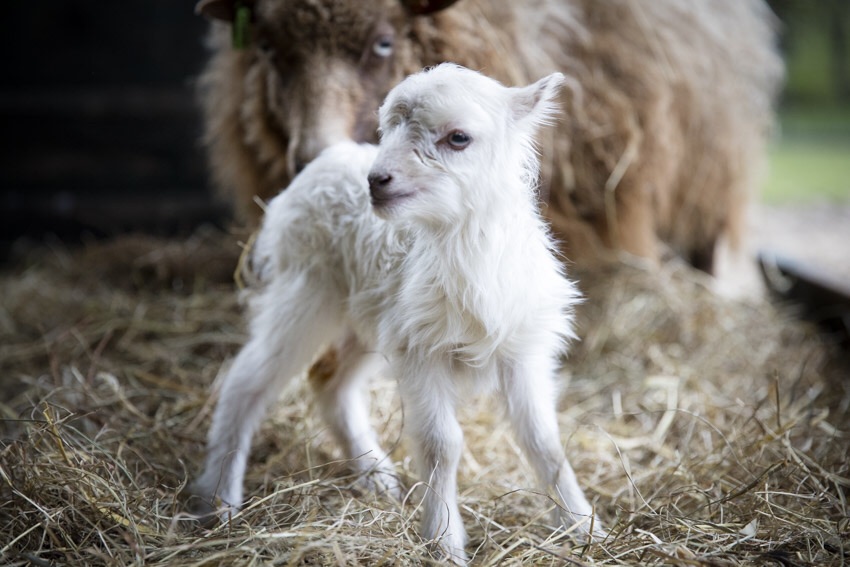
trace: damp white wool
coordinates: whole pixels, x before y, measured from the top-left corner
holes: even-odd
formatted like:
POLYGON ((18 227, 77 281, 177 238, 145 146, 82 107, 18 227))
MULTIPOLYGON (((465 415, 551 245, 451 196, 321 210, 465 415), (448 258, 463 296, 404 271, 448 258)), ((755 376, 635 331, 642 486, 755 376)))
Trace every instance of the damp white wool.
POLYGON ((467 561, 465 532, 457 503, 457 469, 464 439, 455 411, 472 389, 496 395, 540 483, 556 502, 554 522, 584 536, 605 534, 564 455, 557 424, 555 375, 559 358, 573 335, 572 309, 579 300, 575 286, 565 275, 547 227, 538 213, 536 136, 557 114, 556 98, 565 78, 556 72, 527 87, 508 88, 482 74, 447 63, 406 78, 390 92, 379 112, 381 137, 379 148, 348 142, 329 147, 271 202, 251 253, 250 268, 255 279, 249 302, 250 338, 235 359, 222 384, 209 435, 205 468, 192 489, 200 501, 199 512, 226 517, 242 505, 244 473, 253 433, 288 381, 297 376, 330 345, 339 357, 326 373, 317 372, 312 380, 320 411, 339 444, 370 486, 399 496, 402 486, 370 423, 362 382, 385 365, 398 382, 410 445, 424 489, 420 532, 448 559, 462 565, 467 561))

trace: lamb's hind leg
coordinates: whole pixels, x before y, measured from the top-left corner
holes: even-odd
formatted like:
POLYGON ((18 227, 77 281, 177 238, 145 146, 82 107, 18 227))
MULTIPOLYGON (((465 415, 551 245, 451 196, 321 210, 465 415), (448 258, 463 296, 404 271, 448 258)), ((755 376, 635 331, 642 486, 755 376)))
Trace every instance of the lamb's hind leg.
POLYGON ((560 441, 555 404, 556 392, 553 380, 555 365, 547 356, 527 357, 519 363, 507 364, 501 370, 501 391, 504 397, 504 403, 517 440, 533 467, 540 482, 557 504, 554 514, 556 524, 569 528, 575 526, 578 533, 603 537, 605 533, 578 483, 574 472, 566 458, 560 441))
POLYGON ((304 273, 275 278, 251 303, 250 339, 237 356, 223 381, 208 437, 207 456, 203 472, 190 489, 195 498, 190 504, 196 513, 207 515, 218 509, 223 519, 230 509, 240 509, 243 496, 243 478, 252 437, 269 406, 277 400, 283 387, 309 364, 322 344, 339 332, 341 314, 337 302, 321 293, 304 273))
POLYGON ((396 498, 400 498, 400 486, 390 459, 380 446, 370 422, 364 382, 384 365, 384 357, 366 348, 352 332, 347 332, 336 343, 310 370, 309 378, 314 390, 322 416, 339 444, 367 485, 378 491, 386 491, 396 498))
POLYGON ((433 360, 408 360, 395 369, 398 374, 405 419, 405 426, 412 441, 421 481, 426 484, 421 521, 421 534, 425 539, 434 540, 450 561, 457 564, 465 564, 467 557, 465 551, 466 535, 460 514, 457 499, 457 470, 463 446, 463 434, 455 415, 456 395, 454 391, 450 363, 443 364, 433 360))

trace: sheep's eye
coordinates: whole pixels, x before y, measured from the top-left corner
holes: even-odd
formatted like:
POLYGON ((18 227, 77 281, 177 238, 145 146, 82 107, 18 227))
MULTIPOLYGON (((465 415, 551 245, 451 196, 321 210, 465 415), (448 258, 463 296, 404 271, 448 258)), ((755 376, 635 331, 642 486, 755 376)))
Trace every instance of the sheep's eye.
POLYGON ((375 55, 381 58, 389 57, 393 51, 393 38, 390 36, 381 36, 373 43, 372 50, 375 55))
POLYGON ((445 139, 447 144, 454 150, 463 150, 472 142, 471 137, 467 134, 459 130, 455 130, 448 135, 445 139))
POLYGON ((265 54, 269 54, 272 52, 273 48, 271 44, 267 39, 263 38, 259 38, 256 43, 257 47, 261 52, 265 54))

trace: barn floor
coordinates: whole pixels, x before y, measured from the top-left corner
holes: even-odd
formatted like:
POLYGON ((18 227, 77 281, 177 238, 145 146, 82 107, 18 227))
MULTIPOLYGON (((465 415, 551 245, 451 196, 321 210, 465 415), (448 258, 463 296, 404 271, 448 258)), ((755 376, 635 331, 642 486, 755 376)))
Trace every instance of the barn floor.
POLYGON ((826 277, 850 286, 850 220, 850 200, 836 202, 824 201, 803 205, 765 205, 756 211, 752 223, 755 246, 761 249, 771 249, 789 257, 803 260, 814 268, 823 271, 826 277))
MULTIPOLYGON (((235 237, 205 228, 184 241, 128 236, 71 250, 60 243, 17 247, 15 261, 0 274, 0 561, 9 565, 420 565, 441 562, 417 536, 417 483, 399 431, 404 415, 389 379, 377 379, 372 391, 375 423, 410 493, 402 503, 364 492, 323 430, 303 385, 294 388, 266 421, 256 437, 246 487, 248 506, 228 523, 210 530, 199 529, 185 514, 181 491, 199 468, 217 375, 245 338, 230 275, 239 252, 235 237)), ((611 533, 607 539, 584 544, 548 527, 549 498, 539 493, 501 417, 484 400, 463 411, 466 446, 460 476, 461 503, 475 565, 844 565, 850 562, 850 387, 848 359, 811 328, 760 300, 739 301, 716 296, 707 280, 671 260, 656 274, 627 264, 593 277, 577 274, 588 299, 579 314, 582 341, 575 345, 561 376, 560 414, 563 443, 581 482, 611 533)))

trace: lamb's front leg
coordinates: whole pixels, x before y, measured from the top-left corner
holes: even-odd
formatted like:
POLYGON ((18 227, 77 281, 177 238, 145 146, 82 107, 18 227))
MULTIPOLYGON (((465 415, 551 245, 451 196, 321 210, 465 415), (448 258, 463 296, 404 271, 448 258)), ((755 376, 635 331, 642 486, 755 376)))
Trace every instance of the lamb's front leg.
POLYGON ((449 363, 433 363, 417 360, 404 365, 397 370, 404 409, 405 426, 411 439, 421 481, 426 484, 421 523, 421 534, 424 538, 436 541, 439 547, 453 563, 464 565, 467 559, 465 551, 466 535, 461 519, 457 501, 457 470, 463 444, 463 434, 456 417, 455 396, 449 363))
POLYGON ((501 390, 504 397, 504 403, 516 437, 534 469, 539 481, 557 504, 554 513, 554 522, 567 528, 576 527, 577 533, 586 535, 591 533, 597 537, 605 537, 605 532, 597 518, 593 518, 593 510, 578 483, 574 472, 566 458, 561 444, 557 422, 556 405, 556 391, 553 379, 555 368, 553 361, 547 355, 530 356, 519 362, 505 363, 500 370, 501 390))

